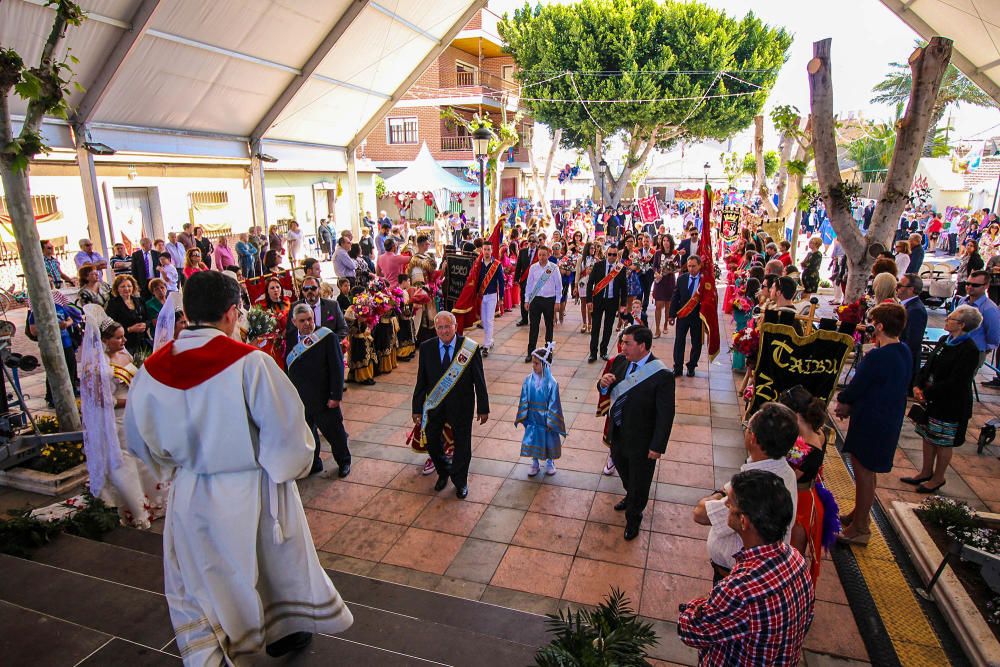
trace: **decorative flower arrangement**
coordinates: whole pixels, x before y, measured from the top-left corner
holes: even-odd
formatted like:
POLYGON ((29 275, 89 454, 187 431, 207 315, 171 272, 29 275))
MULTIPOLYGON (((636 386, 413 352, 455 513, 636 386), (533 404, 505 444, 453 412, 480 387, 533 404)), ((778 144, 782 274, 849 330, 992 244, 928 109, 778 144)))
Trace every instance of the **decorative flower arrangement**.
POLYGON ((744 293, 740 294, 738 293, 733 299, 733 308, 745 313, 750 313, 753 309, 755 304, 744 293))
POLYGON ((798 468, 801 464, 803 460, 810 450, 810 445, 801 438, 797 438, 793 447, 786 456, 786 459, 793 468, 798 468))
POLYGON ((259 306, 253 306, 248 312, 247 316, 248 326, 248 331, 247 336, 251 341, 272 333, 276 330, 277 324, 277 320, 271 312, 259 306))
POLYGON ((759 349, 760 341, 760 336, 759 332, 752 322, 741 331, 735 333, 733 337, 732 349, 743 354, 749 359, 755 358, 759 349))
POLYGON ((563 256, 558 263, 558 268, 563 275, 569 275, 575 271, 575 259, 570 256, 563 256))
POLYGON ((361 292, 354 296, 352 302, 352 308, 357 319, 363 322, 370 328, 372 328, 379 323, 380 317, 377 309, 371 294, 367 292, 361 292))
POLYGON ((837 314, 839 322, 850 324, 860 324, 863 322, 866 309, 866 304, 863 298, 854 302, 837 307, 837 314))

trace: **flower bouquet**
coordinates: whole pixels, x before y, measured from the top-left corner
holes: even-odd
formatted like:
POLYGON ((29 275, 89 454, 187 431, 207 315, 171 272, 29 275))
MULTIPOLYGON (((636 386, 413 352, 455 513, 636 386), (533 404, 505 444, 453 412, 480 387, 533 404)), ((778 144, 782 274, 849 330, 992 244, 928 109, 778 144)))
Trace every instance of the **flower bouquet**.
POLYGON ((749 313, 754 309, 754 304, 751 299, 747 297, 745 293, 741 294, 738 294, 734 297, 732 302, 733 308, 745 313, 749 313))
POLYGON ((254 340, 262 337, 275 331, 277 326, 277 320, 271 312, 259 306, 254 306, 249 310, 247 315, 248 329, 247 335, 249 340, 254 340))
POLYGON ((558 267, 562 275, 571 275, 575 270, 575 260, 569 256, 563 256, 558 263, 558 267))
POLYGON ((372 295, 367 292, 361 292, 353 297, 352 307, 356 319, 367 325, 369 330, 379 323, 380 318, 378 310, 374 302, 372 295))
POLYGON ((837 308, 837 316, 840 323, 857 325, 863 322, 867 307, 864 299, 861 298, 856 301, 851 303, 842 305, 837 308))
POLYGON ((751 324, 742 330, 733 335, 732 349, 745 355, 748 359, 752 359, 756 357, 759 348, 760 340, 760 334, 752 322, 751 324))

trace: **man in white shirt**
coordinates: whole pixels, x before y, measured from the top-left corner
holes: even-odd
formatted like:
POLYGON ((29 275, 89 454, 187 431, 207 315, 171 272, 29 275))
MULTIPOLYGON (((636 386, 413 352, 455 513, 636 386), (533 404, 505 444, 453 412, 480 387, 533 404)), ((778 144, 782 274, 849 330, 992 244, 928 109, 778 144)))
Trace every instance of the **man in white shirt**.
MULTIPOLYGON (((758 469, 770 472, 782 479, 791 496, 794 518, 797 505, 797 477, 785 457, 794 445, 799 433, 797 418, 794 412, 782 404, 770 402, 762 405, 744 427, 745 444, 749 457, 748 462, 741 467, 741 471, 758 469)), ((726 488, 718 490, 698 503, 694 511, 694 520, 699 524, 712 526, 706 543, 715 575, 715 583, 725 577, 734 564, 734 556, 743 546, 741 538, 728 524, 729 511, 726 506, 729 483, 726 488)), ((790 543, 793 521, 786 532, 784 543, 790 543)))
POLYGON ((166 252, 172 257, 172 264, 176 267, 183 267, 186 254, 186 247, 178 239, 176 232, 168 232, 168 241, 165 245, 166 252))
POLYGON ((531 363, 531 354, 536 349, 540 320, 544 315, 545 327, 545 342, 550 343, 553 339, 553 324, 555 305, 562 300, 562 283, 557 265, 549 261, 550 249, 545 246, 539 246, 537 250, 538 261, 530 266, 527 279, 525 301, 529 315, 529 336, 528 349, 525 363, 531 363))

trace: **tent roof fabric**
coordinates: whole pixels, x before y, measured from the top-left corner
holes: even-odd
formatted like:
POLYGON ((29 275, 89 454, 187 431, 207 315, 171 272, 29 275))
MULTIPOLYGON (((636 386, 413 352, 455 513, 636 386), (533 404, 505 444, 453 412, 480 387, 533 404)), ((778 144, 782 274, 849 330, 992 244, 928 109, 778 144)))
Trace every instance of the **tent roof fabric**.
POLYGON ((991 97, 1000 104, 1000 3, 993 0, 881 0, 883 4, 926 41, 937 34, 952 39, 954 43, 952 62, 991 97))
MULTIPOLYGON (((123 151, 141 152, 164 149, 198 155, 215 148, 208 140, 244 143, 273 140, 320 146, 342 152, 358 145, 426 67, 443 50, 487 0, 295 0, 79 0, 88 17, 80 27, 70 27, 57 55, 70 51, 79 60, 74 77, 86 91, 72 91, 69 102, 79 111, 72 124, 84 124, 93 141, 101 141, 104 132, 116 132, 112 146, 123 151)), ((0 3, 0 44, 16 49, 28 63, 36 63, 55 14, 42 0, 10 0, 0 3)), ((44 135, 62 149, 70 136, 66 123, 47 118, 44 135)), ((22 119, 26 103, 12 94, 10 101, 15 123, 22 119)))
POLYGON ((419 192, 432 192, 443 189, 453 192, 470 193, 475 193, 479 191, 478 184, 465 181, 442 168, 433 158, 425 141, 421 146, 417 156, 411 165, 399 173, 389 178, 385 182, 387 192, 394 193, 419 192))

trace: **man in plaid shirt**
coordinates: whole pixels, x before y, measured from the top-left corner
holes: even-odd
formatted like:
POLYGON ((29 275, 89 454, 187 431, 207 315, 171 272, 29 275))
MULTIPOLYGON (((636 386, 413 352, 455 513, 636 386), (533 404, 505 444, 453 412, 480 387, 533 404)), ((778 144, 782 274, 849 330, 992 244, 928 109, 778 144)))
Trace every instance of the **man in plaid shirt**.
POLYGON ((749 470, 733 476, 728 492, 729 524, 742 538, 743 547, 735 556, 735 564, 729 575, 715 586, 707 599, 699 598, 680 606, 678 633, 683 643, 698 649, 700 665, 798 665, 802 643, 813 619, 815 594, 806 563, 800 553, 783 541, 788 526, 793 519, 791 498, 781 479, 773 473, 759 470, 749 470))

